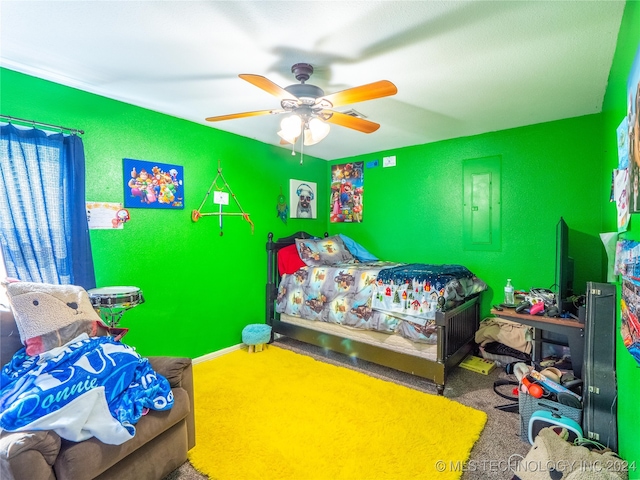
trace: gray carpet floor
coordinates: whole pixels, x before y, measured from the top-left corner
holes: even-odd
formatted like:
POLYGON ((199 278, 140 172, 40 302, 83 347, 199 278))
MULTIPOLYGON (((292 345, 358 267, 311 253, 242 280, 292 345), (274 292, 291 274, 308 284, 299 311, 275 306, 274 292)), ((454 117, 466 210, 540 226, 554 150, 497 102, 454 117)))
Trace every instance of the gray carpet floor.
MULTIPOLYGON (((528 453, 530 445, 520 439, 520 419, 518 414, 504 411, 494 407, 511 403, 497 394, 493 390, 494 381, 499 378, 515 379, 505 373, 503 368, 497 367, 488 376, 459 368, 454 369, 447 379, 444 396, 459 403, 487 412, 488 419, 480 438, 473 447, 468 464, 463 469, 462 480, 480 480, 484 479, 509 480, 513 477, 513 471, 509 468, 528 453)), ((353 359, 344 355, 325 351, 317 347, 283 337, 275 341, 275 345, 330 363, 347 367, 375 377, 394 382, 426 393, 437 394, 435 385, 428 381, 415 376, 360 360, 355 363, 353 359)), ((187 462, 163 480, 204 480, 208 478, 196 470, 187 462)), ((461 467, 445 464, 447 469, 461 467)), ((504 393, 510 393, 510 388, 505 386, 504 393)))

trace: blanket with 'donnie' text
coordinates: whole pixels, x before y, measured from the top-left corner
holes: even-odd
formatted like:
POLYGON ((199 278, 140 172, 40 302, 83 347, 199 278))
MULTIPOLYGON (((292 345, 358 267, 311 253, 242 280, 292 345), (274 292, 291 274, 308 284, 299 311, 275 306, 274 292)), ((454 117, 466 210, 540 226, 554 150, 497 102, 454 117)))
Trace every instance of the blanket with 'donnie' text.
POLYGON ((0 429, 13 432, 31 430, 54 430, 63 438, 73 441, 81 441, 93 436, 107 444, 121 444, 135 435, 135 424, 148 409, 167 410, 173 406, 173 395, 168 381, 153 370, 148 360, 137 354, 134 349, 109 337, 93 337, 83 334, 64 346, 47 351, 37 356, 28 356, 23 348, 16 353, 8 364, 3 367, 0 378, 0 429))

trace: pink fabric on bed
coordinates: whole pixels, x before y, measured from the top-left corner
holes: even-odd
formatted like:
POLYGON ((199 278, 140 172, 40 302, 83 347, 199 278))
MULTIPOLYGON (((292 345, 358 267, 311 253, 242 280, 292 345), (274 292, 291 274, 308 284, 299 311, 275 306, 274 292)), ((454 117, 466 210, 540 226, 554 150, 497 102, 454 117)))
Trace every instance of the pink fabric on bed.
POLYGON ((280 275, 294 273, 298 270, 306 265, 301 259, 298 252, 295 243, 279 250, 277 256, 278 268, 280 275))

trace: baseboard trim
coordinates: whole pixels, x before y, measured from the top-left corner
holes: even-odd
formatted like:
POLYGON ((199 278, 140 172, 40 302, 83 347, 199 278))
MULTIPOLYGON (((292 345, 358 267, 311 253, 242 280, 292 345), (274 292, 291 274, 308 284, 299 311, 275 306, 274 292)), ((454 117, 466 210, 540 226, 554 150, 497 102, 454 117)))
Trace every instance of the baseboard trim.
POLYGON ((232 352, 233 351, 241 349, 245 345, 241 343, 236 345, 219 350, 199 357, 192 359, 192 364, 196 364, 204 362, 224 355, 232 352))

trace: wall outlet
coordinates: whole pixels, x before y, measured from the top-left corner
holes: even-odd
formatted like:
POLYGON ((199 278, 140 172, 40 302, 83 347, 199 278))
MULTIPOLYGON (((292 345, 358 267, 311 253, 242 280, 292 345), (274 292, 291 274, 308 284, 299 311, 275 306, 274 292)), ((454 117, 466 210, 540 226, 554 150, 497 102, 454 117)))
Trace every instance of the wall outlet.
POLYGON ((391 156, 387 157, 383 157, 383 167, 391 167, 396 166, 396 156, 391 156))

